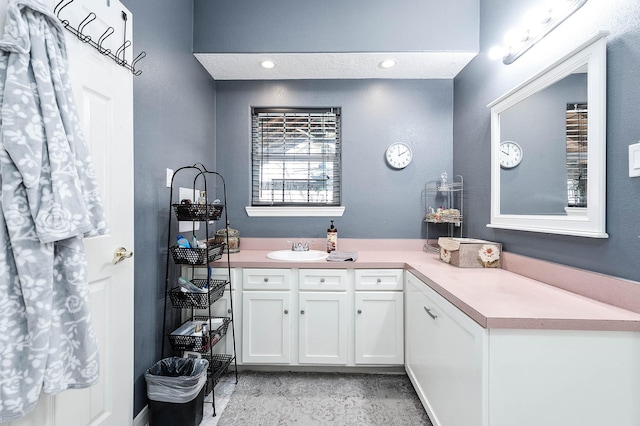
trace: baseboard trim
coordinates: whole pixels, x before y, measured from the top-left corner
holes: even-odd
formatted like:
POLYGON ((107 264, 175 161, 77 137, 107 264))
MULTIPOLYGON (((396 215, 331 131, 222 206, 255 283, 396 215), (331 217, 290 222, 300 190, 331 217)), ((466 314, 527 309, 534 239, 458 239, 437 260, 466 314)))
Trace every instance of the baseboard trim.
POLYGON ((133 424, 133 426, 148 426, 148 420, 149 422, 148 416, 149 412, 148 411, 148 405, 145 405, 145 406, 138 414, 134 419, 133 424))
POLYGON ((403 365, 378 366, 341 366, 339 365, 331 366, 309 365, 311 366, 299 365, 285 365, 243 364, 237 366, 240 376, 243 371, 276 372, 318 372, 323 373, 327 372, 350 373, 375 374, 405 374, 405 370, 403 365))

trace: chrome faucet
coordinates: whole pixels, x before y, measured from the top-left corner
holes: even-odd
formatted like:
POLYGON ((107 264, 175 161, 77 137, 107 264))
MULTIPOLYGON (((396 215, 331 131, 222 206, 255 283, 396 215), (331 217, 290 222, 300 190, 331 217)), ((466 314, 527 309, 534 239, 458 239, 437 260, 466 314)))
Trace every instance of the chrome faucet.
POLYGON ((291 250, 294 251, 309 251, 309 245, 310 241, 307 241, 303 243, 301 242, 297 242, 293 241, 292 243, 291 250))

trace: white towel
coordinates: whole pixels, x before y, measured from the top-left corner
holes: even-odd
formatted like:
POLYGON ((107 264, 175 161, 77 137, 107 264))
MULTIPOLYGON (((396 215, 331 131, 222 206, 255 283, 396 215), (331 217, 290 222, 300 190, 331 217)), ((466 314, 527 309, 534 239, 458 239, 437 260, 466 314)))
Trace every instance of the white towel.
POLYGON ((357 252, 349 251, 334 251, 329 254, 327 261, 356 261, 358 256, 357 252))

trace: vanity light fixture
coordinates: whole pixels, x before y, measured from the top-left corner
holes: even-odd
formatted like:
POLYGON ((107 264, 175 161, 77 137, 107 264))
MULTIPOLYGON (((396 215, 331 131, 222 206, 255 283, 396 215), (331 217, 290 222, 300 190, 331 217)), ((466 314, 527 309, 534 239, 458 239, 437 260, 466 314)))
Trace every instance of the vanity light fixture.
POLYGON ((379 67, 383 68, 384 69, 388 69, 393 67, 396 65, 396 61, 391 59, 387 59, 379 63, 379 67))
POLYGON ((267 60, 265 60, 260 63, 260 64, 263 68, 267 69, 271 69, 275 67, 275 63, 273 61, 267 60))
POLYGON ((547 7, 542 13, 530 12, 525 16, 526 24, 526 28, 519 30, 511 30, 506 33, 503 47, 493 47, 489 52, 489 57, 492 59, 502 58, 505 65, 511 64, 570 16, 587 2, 587 0, 564 0, 560 1, 556 0, 547 7))

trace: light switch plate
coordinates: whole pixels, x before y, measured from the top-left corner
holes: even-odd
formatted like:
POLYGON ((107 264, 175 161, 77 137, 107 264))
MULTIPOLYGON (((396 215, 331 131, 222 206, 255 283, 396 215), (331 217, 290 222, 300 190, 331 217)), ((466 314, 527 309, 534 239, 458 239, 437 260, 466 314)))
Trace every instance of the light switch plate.
POLYGON ((169 188, 171 187, 173 175, 174 173, 173 169, 167 168, 166 171, 166 187, 169 188))
POLYGON ((635 144, 629 145, 629 177, 640 177, 640 142, 635 144))
MULTIPOLYGON (((194 230, 200 230, 200 222, 180 221, 179 224, 179 232, 188 232, 194 230)), ((189 199, 192 203, 195 202, 194 197, 194 192, 192 188, 187 188, 179 187, 179 200, 180 202, 185 199, 189 199)))

